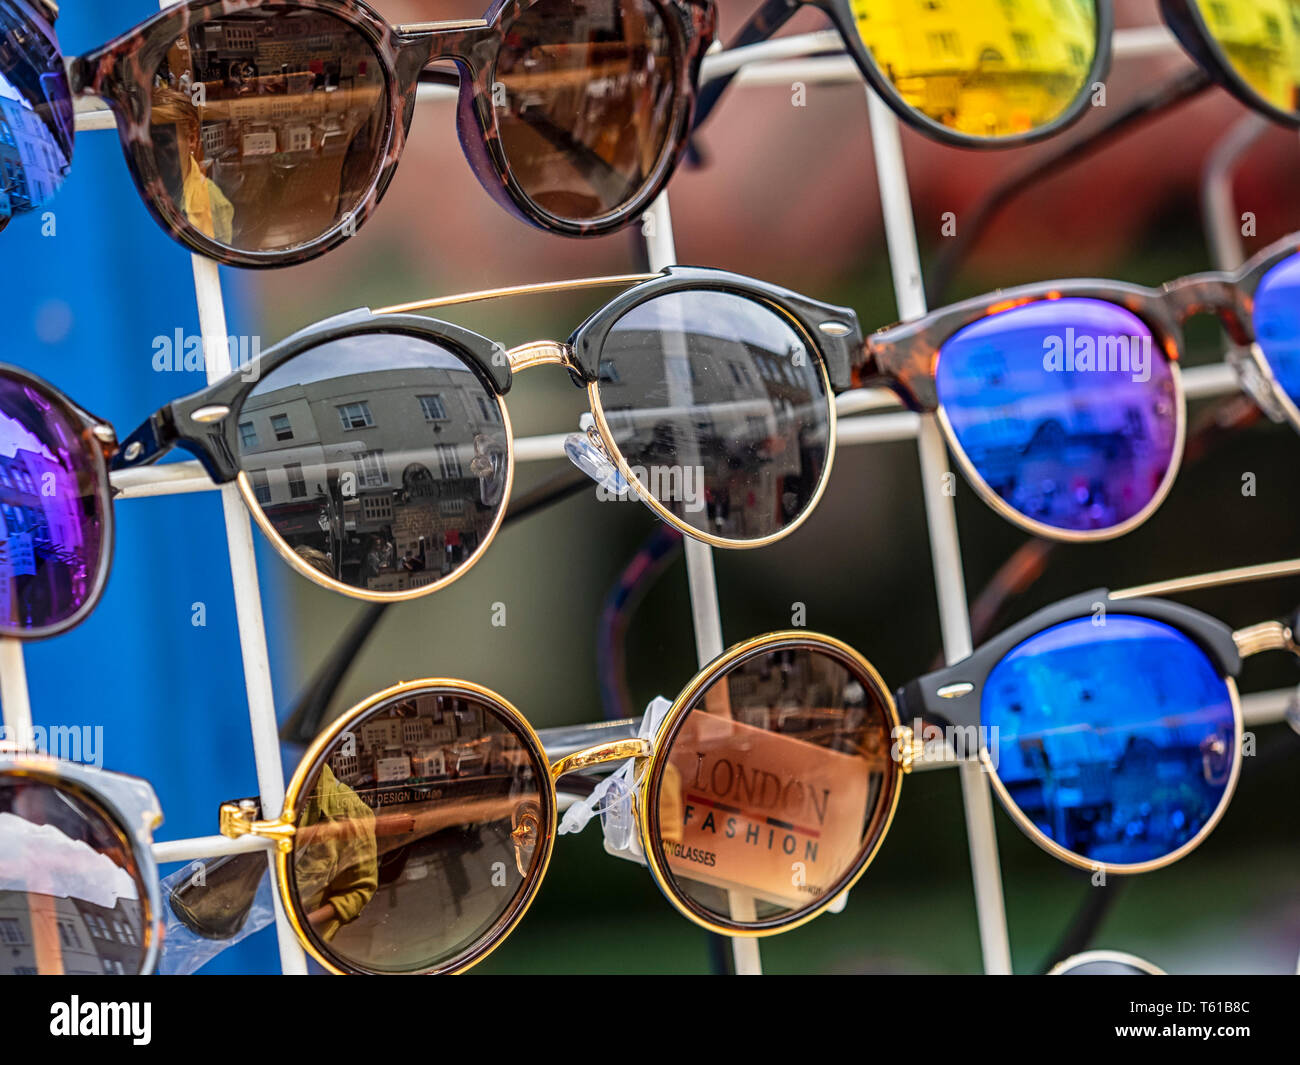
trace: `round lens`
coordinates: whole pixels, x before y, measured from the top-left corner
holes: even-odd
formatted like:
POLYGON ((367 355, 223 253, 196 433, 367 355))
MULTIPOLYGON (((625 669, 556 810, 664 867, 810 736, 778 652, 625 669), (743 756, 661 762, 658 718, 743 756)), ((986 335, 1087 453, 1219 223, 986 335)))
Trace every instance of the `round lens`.
POLYGON ((1094 0, 1019 0, 980 4, 921 4, 906 0, 850 0, 858 33, 879 71, 905 105, 932 122, 970 137, 993 139, 1023 135, 1048 126, 1060 119, 1086 90, 1097 49, 1097 6, 1094 0))
POLYGON ((598 388, 601 406, 615 443, 642 489, 681 522, 703 534, 727 541, 756 542, 778 535, 802 518, 816 498, 828 468, 831 404, 822 358, 784 316, 748 298, 713 290, 683 290, 651 298, 626 313, 612 326, 601 353, 598 388))
POLYGON ((1232 785, 1237 756, 1236 723, 1231 689, 1202 649, 1186 635, 1164 623, 1140 616, 1110 614, 1067 621, 1033 636, 1009 652, 990 673, 981 696, 981 723, 997 776, 1015 809, 1044 837, 1088 864, 1131 865, 1168 859, 1207 829, 1232 785))
POLYGON ((299 560, 300 569, 369 596, 408 596, 461 573, 486 546, 504 514, 509 479, 508 442, 502 407, 495 393, 465 357, 430 340, 397 334, 358 334, 324 343, 289 360, 260 380, 244 401, 238 417, 239 463, 265 524, 299 560))
POLYGON ((106 475, 99 459, 62 401, 43 389, 0 372, 0 635, 18 635, 62 624, 72 619, 99 590, 106 562, 106 475))
POLYGON ((1129 310, 1095 299, 1068 298, 1035 302, 990 315, 960 330, 942 346, 935 373, 939 402, 957 444, 983 486, 1023 519, 1063 533, 1114 532, 1140 515, 1158 499, 1175 463, 1182 414, 1173 369, 1147 326, 1129 310))
POLYGON ((553 830, 548 771, 543 755, 514 714, 489 698, 452 688, 424 688, 398 695, 381 703, 350 724, 321 757, 301 792, 289 883, 303 929, 318 951, 344 970, 390 974, 458 970, 478 960, 504 936, 527 908, 544 872, 553 830))
POLYGON ((1256 0, 1197 0, 1197 7, 1211 37, 1232 70, 1258 98, 1280 111, 1300 116, 1300 8, 1293 2, 1261 3, 1256 0))
POLYGON ((492 81, 503 90, 503 100, 493 102, 500 144, 510 170, 525 195, 546 213, 565 221, 588 222, 606 217, 627 207, 653 177, 669 141, 675 98, 677 56, 663 16, 653 0, 595 0, 575 7, 570 0, 539 0, 508 24, 492 81))
POLYGON ((1300 404, 1300 253, 1276 263, 1262 278, 1254 295, 1253 322, 1259 348, 1278 384, 1294 404, 1300 404))
POLYGON ((897 798, 900 772, 891 752, 893 716, 878 677, 830 647, 806 645, 761 651, 738 660, 697 695, 662 741, 666 753, 648 794, 650 841, 678 899, 704 921, 734 927, 780 927, 834 898, 867 862, 885 832, 897 798))
POLYGON ((62 57, 52 33, 32 22, 26 15, 8 3, 0 3, 0 229, 15 214, 35 210, 50 201, 70 169, 74 135, 74 115, 62 57))
POLYGON ((176 214, 216 243, 241 253, 283 252, 315 241, 340 225, 353 222, 381 167, 387 144, 389 102, 383 65, 363 33, 333 15, 313 9, 274 6, 201 22, 178 37, 153 74, 149 150, 163 190, 176 214))
POLYGON ((126 836, 109 813, 93 800, 34 779, 6 774, 0 778, 0 975, 135 975, 141 973, 148 946, 147 892, 126 836))
POLYGON ((1051 975, 1164 975, 1149 963, 1130 955, 1104 951, 1094 951, 1078 955, 1067 960, 1052 970, 1051 975))

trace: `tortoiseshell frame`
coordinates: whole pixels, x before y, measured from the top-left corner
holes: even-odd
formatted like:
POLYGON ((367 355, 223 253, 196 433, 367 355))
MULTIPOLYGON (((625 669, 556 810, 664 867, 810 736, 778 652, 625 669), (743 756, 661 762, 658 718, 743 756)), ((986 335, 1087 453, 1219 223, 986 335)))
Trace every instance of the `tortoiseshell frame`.
POLYGON ((95 475, 97 500, 100 510, 102 527, 99 557, 95 564, 95 573, 89 593, 79 609, 66 619, 56 624, 34 629, 13 629, 0 623, 0 637, 21 640, 38 640, 58 635, 79 625, 93 610, 101 598, 109 577, 114 548, 115 526, 113 502, 108 470, 117 447, 115 432, 110 424, 85 410, 47 382, 22 368, 0 363, 0 377, 9 379, 37 392, 51 405, 59 408, 70 424, 79 427, 84 448, 84 456, 95 475))
MULTIPOLYGON (((821 9, 842 37, 846 51, 853 57, 864 79, 905 124, 940 142, 964 148, 997 148, 1016 147, 1051 137, 1072 125, 1090 108, 1091 85, 1106 78, 1110 66, 1114 20, 1112 0, 1095 0, 1097 36, 1093 62, 1074 102, 1052 122, 1021 134, 998 137, 980 137, 956 131, 911 108, 884 75, 859 34, 849 0, 767 0, 727 45, 728 49, 754 44, 770 39, 803 5, 821 9)), ((1160 0, 1160 10, 1167 25, 1189 56, 1217 84, 1247 106, 1286 126, 1300 127, 1300 113, 1283 111, 1256 93, 1234 69, 1210 33, 1195 0, 1160 0)), ((700 94, 695 125, 702 125, 735 75, 731 73, 708 83, 700 94)))
POLYGON ((684 152, 693 115, 701 61, 714 36, 716 17, 712 0, 650 0, 662 14, 672 41, 674 60, 674 100, 666 145, 647 183, 627 203, 602 218, 582 222, 557 217, 539 206, 524 192, 502 148, 491 96, 496 57, 511 24, 539 0, 496 0, 483 19, 399 27, 390 26, 364 0, 188 0, 155 15, 117 39, 73 61, 70 68, 72 94, 102 97, 114 114, 127 163, 140 194, 156 221, 174 238, 192 250, 225 264, 253 268, 286 266, 311 260, 344 242, 373 213, 393 177, 411 125, 422 71, 436 60, 453 61, 459 72, 457 126, 461 146, 475 175, 494 200, 519 219, 549 231, 572 237, 595 236, 613 231, 637 219, 664 188, 684 152), (191 224, 174 206, 154 163, 151 140, 151 88, 155 71, 175 39, 202 22, 240 13, 280 8, 310 10, 331 14, 352 27, 370 43, 384 68, 389 111, 384 152, 377 160, 369 188, 352 212, 315 240, 286 249, 252 252, 230 248, 211 239, 191 224))
MULTIPOLYGON (((1300 411, 1282 389, 1256 345, 1252 317, 1254 292, 1266 274, 1277 264, 1300 251, 1300 234, 1293 234, 1264 249, 1237 271, 1200 273, 1176 280, 1156 289, 1116 281, 1077 279, 1023 285, 970 299, 932 312, 922 318, 882 329, 870 336, 853 368, 854 387, 889 387, 912 411, 938 414, 948 445, 984 498, 1013 522, 1036 534, 1062 539, 1099 539, 1129 530, 1134 520, 1119 528, 1072 535, 1028 520, 998 505, 991 489, 980 481, 944 415, 936 387, 936 374, 943 347, 958 331, 986 317, 1031 303, 1071 297, 1106 301, 1129 310, 1151 330, 1155 346, 1175 368, 1183 348, 1183 322, 1202 313, 1218 315, 1232 344, 1229 358, 1250 397, 1275 421, 1286 421, 1300 433, 1300 411)), ((1168 477, 1149 511, 1137 517, 1144 519, 1164 498, 1181 463, 1182 437, 1181 431, 1168 477)), ((1176 374, 1180 428, 1185 419, 1185 400, 1176 374)))
MULTIPOLYGON (((513 468, 513 442, 504 398, 513 383, 514 368, 540 364, 502 358, 503 346, 470 330, 421 314, 376 312, 363 308, 338 315, 305 328, 265 351, 247 367, 202 390, 166 405, 122 441, 112 464, 113 471, 153 464, 177 446, 193 454, 216 484, 238 481, 249 508, 289 563, 307 578, 351 597, 379 601, 426 596, 442 585, 435 583, 412 592, 367 594, 321 577, 312 567, 298 564, 296 554, 279 542, 261 518, 240 470, 238 426, 242 405, 259 382, 299 354, 331 341, 357 335, 388 333, 419 337, 458 353, 497 400, 508 445, 507 466, 513 468)), ((592 394, 597 383, 602 348, 613 325, 639 304, 676 290, 704 290, 731 293, 772 308, 798 329, 825 370, 830 392, 845 392, 851 385, 851 360, 864 344, 856 315, 851 309, 815 301, 784 288, 734 273, 707 268, 674 266, 625 290, 581 324, 564 345, 541 341, 552 357, 543 360, 566 368, 575 385, 592 394)), ((477 556, 456 570, 451 580, 471 570, 477 556)), ((828 461, 822 475, 823 488, 831 470, 828 461)), ((703 535, 678 524, 684 533, 698 537, 703 535)), ((672 517, 652 506, 666 520, 678 525, 672 517)), ((489 545, 491 536, 477 549, 481 554, 489 545)), ((614 449, 613 439, 606 437, 604 447, 614 449)), ((748 544, 728 542, 725 546, 742 547, 748 544)))

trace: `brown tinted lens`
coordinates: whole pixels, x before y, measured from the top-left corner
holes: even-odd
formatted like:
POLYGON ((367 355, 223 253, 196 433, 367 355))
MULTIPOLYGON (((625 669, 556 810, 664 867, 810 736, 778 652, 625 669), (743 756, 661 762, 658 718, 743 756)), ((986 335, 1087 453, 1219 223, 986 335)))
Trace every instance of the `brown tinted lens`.
POLYGON ((94 801, 50 784, 18 776, 0 775, 0 975, 135 975, 141 972, 147 949, 147 894, 127 838, 107 810, 94 801))
POLYGON ((492 81, 504 91, 504 100, 493 100, 502 149, 513 175, 525 194, 544 211, 563 220, 582 222, 606 217, 629 204, 648 182, 664 152, 673 112, 676 58, 664 18, 652 0, 599 0, 575 6, 571 0, 539 0, 508 25, 492 81))
POLYGON ((696 697, 670 738, 666 763, 650 789, 651 835, 677 892, 706 918, 732 926, 782 923, 827 900, 865 858, 884 830, 898 788, 897 765, 891 756, 892 720, 877 680, 836 653, 813 645, 766 651, 741 660, 696 697))
POLYGON ((598 395, 615 443, 643 489, 678 519, 702 533, 736 542, 757 541, 780 533, 802 517, 814 501, 826 471, 829 456, 831 404, 820 357, 784 316, 749 298, 714 290, 681 290, 654 297, 634 307, 612 326, 600 354, 598 395))
POLYGON ((517 723, 497 704, 459 689, 430 688, 394 697, 366 713, 336 739, 309 778, 301 794, 289 883, 303 927, 319 951, 341 968, 374 973, 417 973, 460 968, 503 934, 530 899, 543 870, 550 832, 547 769, 517 723))
POLYGON ((507 432, 499 400, 461 354, 417 336, 367 333, 327 341, 288 360, 257 383, 239 410, 239 462, 265 520, 311 572, 371 595, 409 593, 448 578, 465 567, 486 544, 506 504, 509 473, 507 432))
POLYGON ((178 37, 154 73, 150 133, 153 157, 163 190, 177 213, 214 242, 241 252, 281 252, 314 241, 354 215, 376 177, 384 156, 389 109, 384 67, 362 33, 333 15, 313 10, 277 7, 244 12, 200 23, 178 37))

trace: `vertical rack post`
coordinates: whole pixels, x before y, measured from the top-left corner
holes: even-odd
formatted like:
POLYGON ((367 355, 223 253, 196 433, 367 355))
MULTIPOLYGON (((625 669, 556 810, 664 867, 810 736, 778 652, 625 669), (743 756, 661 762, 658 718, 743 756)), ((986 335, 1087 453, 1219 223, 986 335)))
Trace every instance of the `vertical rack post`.
POLYGON ((22 643, 15 638, 0 639, 0 710, 3 714, 5 738, 25 748, 30 743, 32 735, 32 719, 22 643))
MULTIPOLYGON (((921 480, 927 517, 945 657, 950 663, 971 654, 972 641, 953 497, 945 491, 949 473, 944 442, 933 414, 921 418, 918 441, 921 480)), ((906 166, 903 158, 898 120, 870 86, 866 92, 882 211, 900 320, 918 319, 927 311, 906 166)), ((979 763, 966 762, 959 766, 984 968, 988 974, 1011 974, 1011 958, 989 786, 979 763)))
MULTIPOLYGON (((720 655, 724 649, 719 603, 711 546, 690 537, 683 537, 698 663, 702 667, 720 655)), ((656 272, 676 263, 676 252, 668 196, 666 192, 660 195, 647 213, 644 229, 650 269, 656 272)), ((736 975, 762 975, 761 959, 757 938, 732 937, 730 941, 736 975)), ((752 900, 731 893, 733 910, 752 908, 752 900)))

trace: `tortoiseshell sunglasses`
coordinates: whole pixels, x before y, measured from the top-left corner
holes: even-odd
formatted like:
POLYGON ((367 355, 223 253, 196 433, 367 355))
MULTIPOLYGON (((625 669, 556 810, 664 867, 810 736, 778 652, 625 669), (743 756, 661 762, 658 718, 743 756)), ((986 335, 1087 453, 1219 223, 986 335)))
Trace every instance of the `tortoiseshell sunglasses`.
POLYGON ((1292 235, 1263 251, 1237 272, 1197 274, 1154 289, 1112 281, 1071 279, 1019 287, 968 300, 871 335, 854 374, 854 384, 889 386, 913 411, 936 412, 950 448, 979 496, 999 513, 1028 532, 1056 540, 1099 540, 1118 536, 1138 526, 1157 509, 1172 487, 1182 458, 1186 413, 1178 362, 1183 346, 1182 323, 1194 314, 1211 313, 1220 318, 1232 346, 1228 355, 1244 389, 1271 419, 1300 428, 1300 235, 1292 235))
MULTIPOLYGON (((888 832, 913 749, 880 676, 858 653, 835 639, 800 630, 760 636, 733 647, 700 672, 676 698, 650 739, 602 725, 590 730, 561 729, 571 748, 554 760, 523 716, 501 696, 466 681, 435 679, 397 685, 362 702, 337 720, 304 754, 275 820, 260 820, 256 801, 228 802, 220 810, 221 833, 231 837, 254 835, 276 841, 276 880, 287 913, 307 951, 334 974, 462 973, 490 954, 523 918, 544 879, 558 831, 557 785, 591 791, 591 771, 633 760, 632 787, 617 800, 658 887, 678 912, 705 929, 732 936, 767 936, 799 927, 839 900, 866 870, 888 832), (572 750, 575 730, 589 745, 572 750)), ((267 864, 261 852, 218 860, 202 887, 187 887, 172 906, 191 928, 212 938, 228 938, 242 925, 267 864)))
POLYGON ((587 279, 489 291, 339 315, 297 333, 222 381, 165 407, 123 441, 112 462, 116 471, 156 462, 175 447, 192 452, 217 483, 236 482, 254 517, 281 555, 300 573, 324 587, 373 602, 398 601, 430 593, 466 573, 488 548, 505 515, 512 485, 514 442, 504 398, 517 372, 544 364, 563 368, 588 395, 592 422, 567 442, 571 458, 599 481, 607 499, 638 498, 683 533, 720 547, 752 548, 787 536, 809 516, 825 488, 834 452, 835 391, 848 389, 851 359, 863 344, 855 313, 751 278, 712 269, 675 267, 659 274, 587 279), (563 342, 541 340, 509 349, 467 329, 410 312, 511 295, 599 286, 626 287, 563 342))
POLYGON ((276 267, 307 261, 346 240, 371 215, 393 176, 410 128, 420 83, 449 81, 460 89, 457 130, 472 170, 493 199, 523 221, 569 237, 607 233, 636 219, 664 187, 681 156, 691 121, 701 58, 714 38, 713 0, 593 0, 576 7, 568 0, 498 0, 482 19, 390 26, 362 0, 188 0, 155 15, 127 34, 71 63, 72 92, 103 98, 115 115, 128 166, 147 207, 165 230, 192 250, 233 266, 276 267), (453 69, 426 70, 441 60, 453 69))

